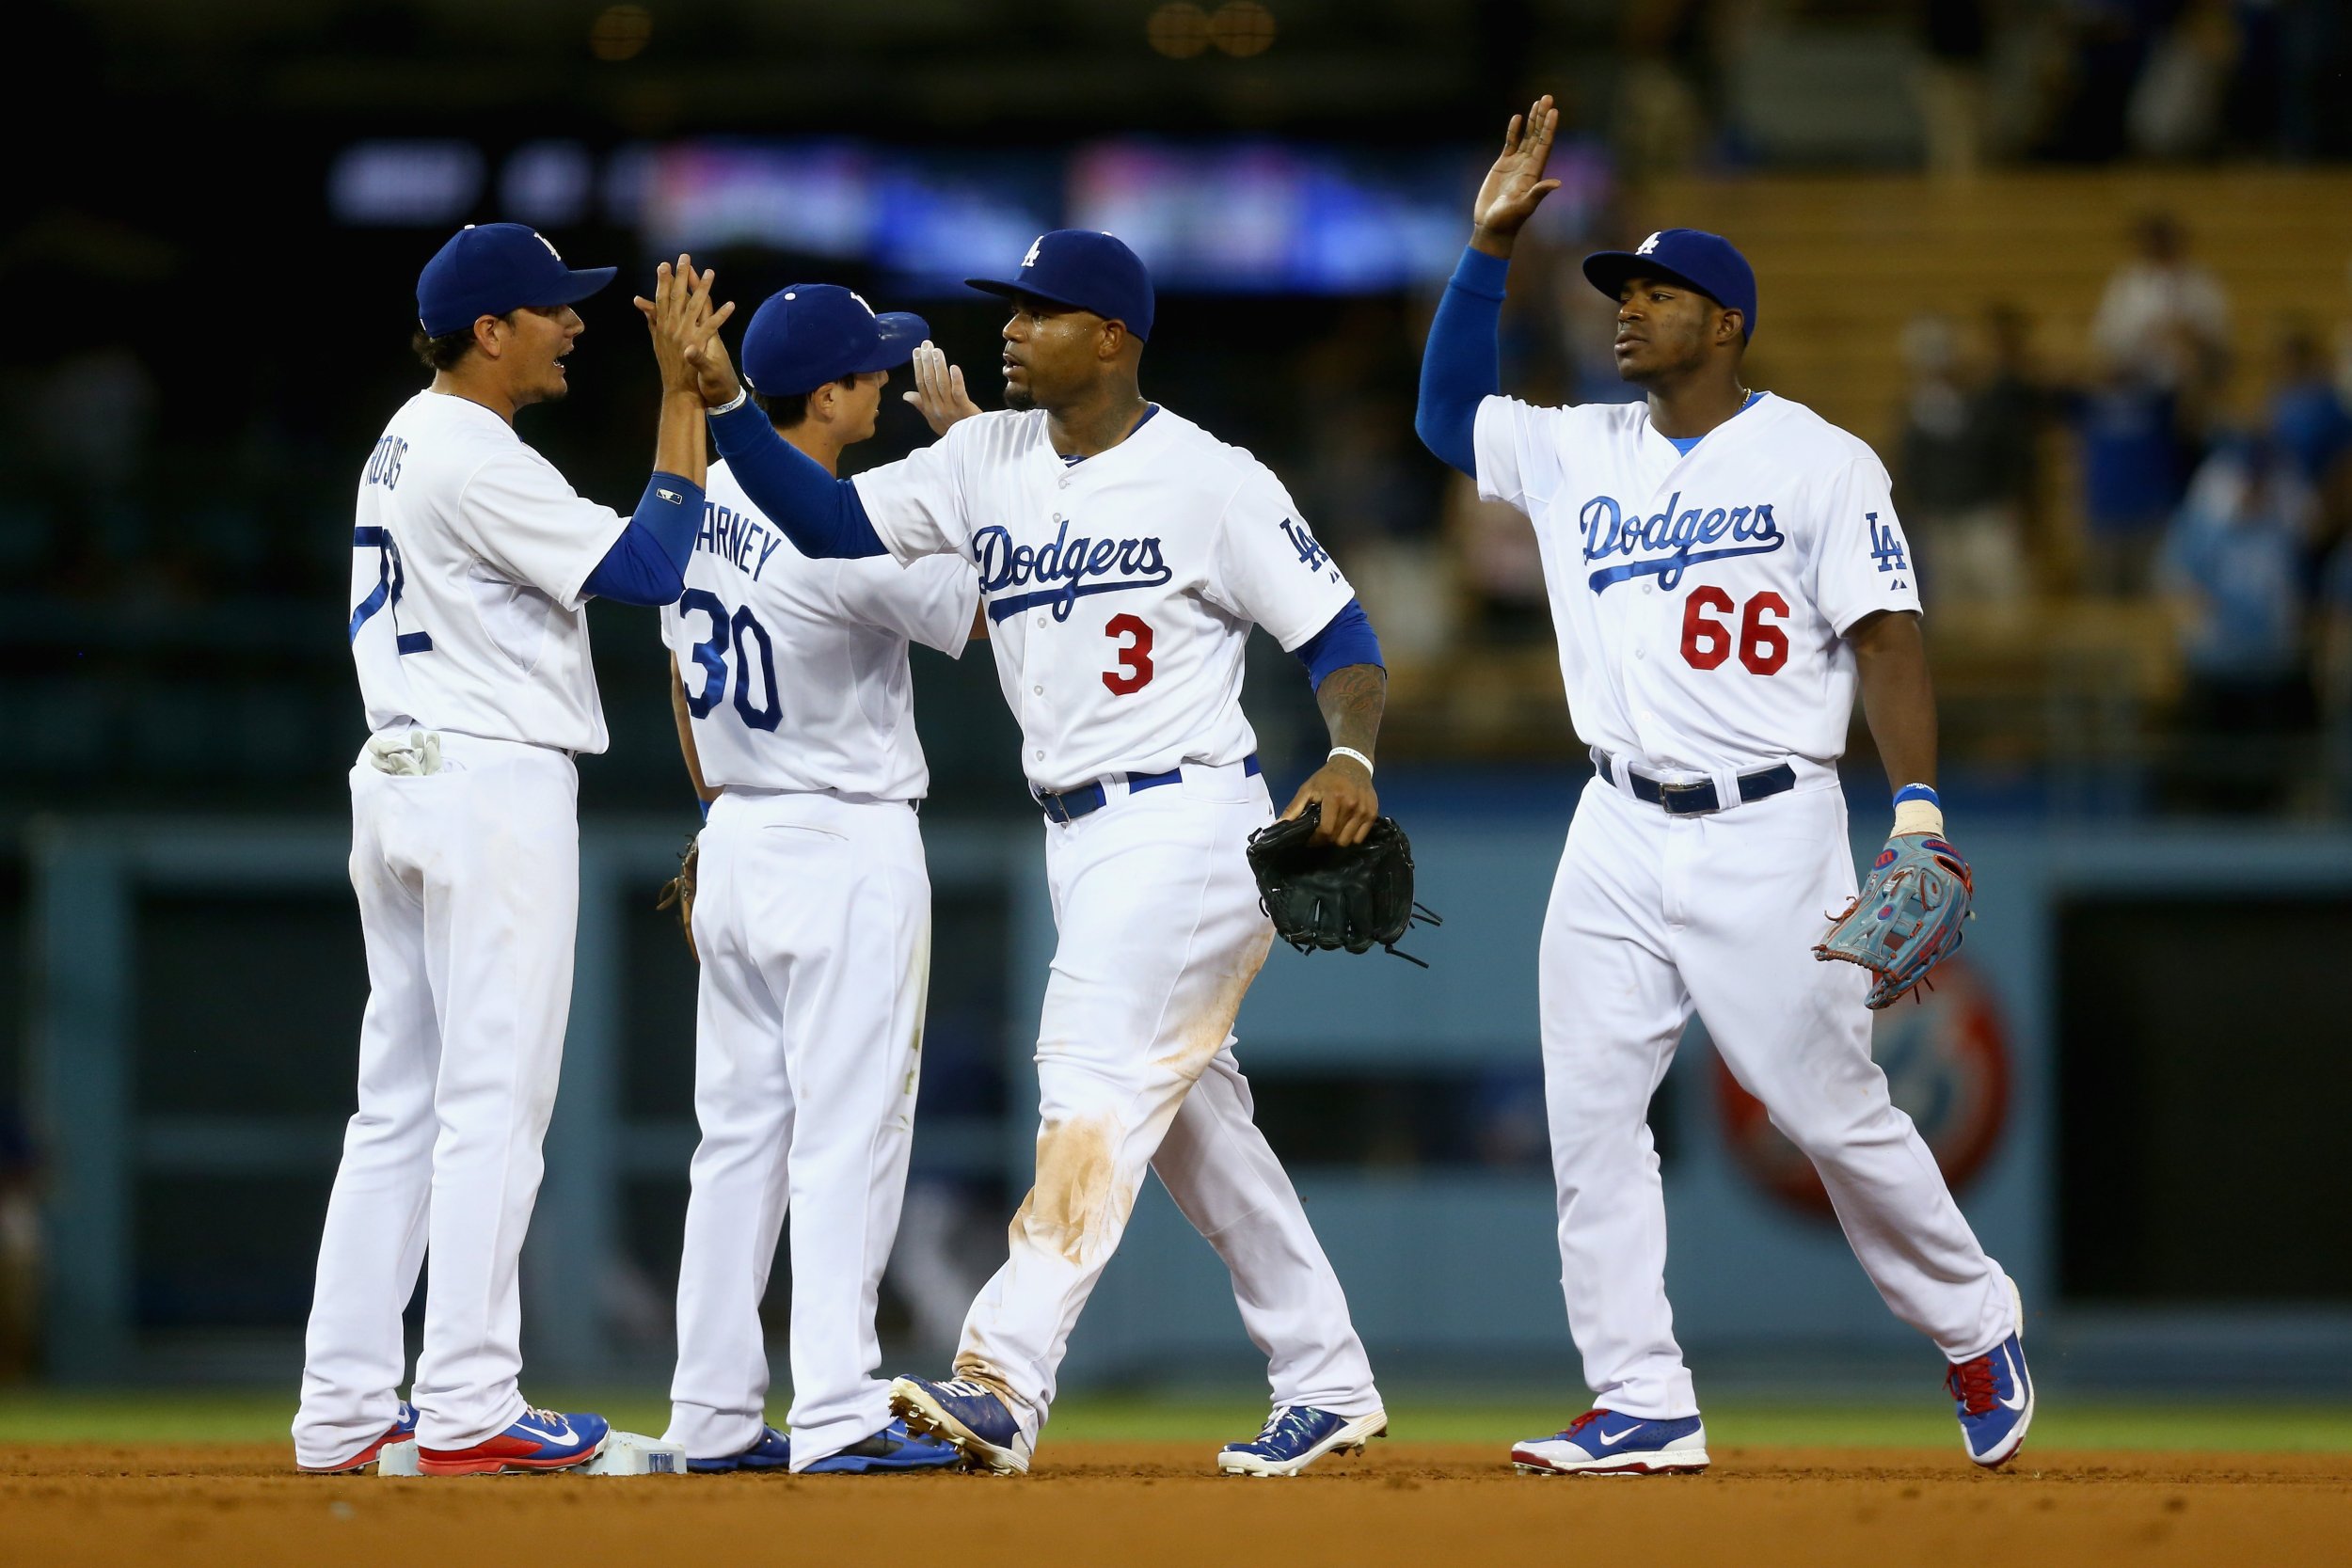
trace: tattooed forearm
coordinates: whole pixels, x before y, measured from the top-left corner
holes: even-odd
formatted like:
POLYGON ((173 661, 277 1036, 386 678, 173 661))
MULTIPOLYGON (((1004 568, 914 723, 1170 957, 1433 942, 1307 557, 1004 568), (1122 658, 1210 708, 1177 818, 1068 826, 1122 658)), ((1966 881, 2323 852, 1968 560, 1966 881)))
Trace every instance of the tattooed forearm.
POLYGON ((1326 721, 1332 745, 1346 747, 1373 756, 1385 706, 1387 673, 1381 666, 1371 664, 1346 666, 1327 675, 1317 690, 1317 703, 1326 721))

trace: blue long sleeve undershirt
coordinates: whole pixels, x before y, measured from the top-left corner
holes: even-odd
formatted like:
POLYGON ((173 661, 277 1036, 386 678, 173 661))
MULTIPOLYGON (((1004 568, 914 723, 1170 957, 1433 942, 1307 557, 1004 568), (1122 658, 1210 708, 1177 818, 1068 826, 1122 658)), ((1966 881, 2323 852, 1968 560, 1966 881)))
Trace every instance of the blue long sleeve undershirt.
POLYGON ((888 553, 850 481, 837 479, 777 435, 762 411, 748 404, 708 420, 718 450, 742 490, 804 556, 814 559, 863 558, 888 553))
POLYGON ((1323 628, 1293 653, 1308 670, 1311 688, 1317 690, 1329 674, 1340 669, 1363 663, 1386 668, 1378 640, 1359 599, 1353 597, 1323 628))
POLYGON ((581 586, 583 594, 638 606, 660 606, 674 603, 684 591, 684 573, 697 537, 704 512, 704 488, 678 476, 656 470, 625 529, 581 586))
POLYGON ((1467 246, 1434 315, 1425 347, 1415 421, 1416 434, 1437 457, 1475 479, 1474 424, 1480 402, 1500 392, 1500 318, 1509 261, 1467 246))

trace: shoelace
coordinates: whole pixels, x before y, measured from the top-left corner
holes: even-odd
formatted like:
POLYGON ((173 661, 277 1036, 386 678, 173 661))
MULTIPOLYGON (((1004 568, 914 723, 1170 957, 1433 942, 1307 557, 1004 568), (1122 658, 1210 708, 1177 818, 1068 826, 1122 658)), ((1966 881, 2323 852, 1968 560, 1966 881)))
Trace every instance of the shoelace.
POLYGON ((1961 1402, 1969 1416, 1982 1416, 1994 1408, 1998 1399, 1991 1355, 1987 1354, 1966 1362, 1952 1365, 1945 1381, 1947 1391, 1961 1402))
POLYGON ((1608 1412, 1598 1408, 1588 1411, 1573 1419, 1561 1434, 1563 1436, 1573 1436, 1581 1433, 1586 1427, 1596 1422, 1608 1412))
POLYGON ((1271 1443, 1280 1433, 1285 1423, 1292 1418, 1293 1407, 1276 1405, 1255 1441, 1258 1445, 1271 1443))

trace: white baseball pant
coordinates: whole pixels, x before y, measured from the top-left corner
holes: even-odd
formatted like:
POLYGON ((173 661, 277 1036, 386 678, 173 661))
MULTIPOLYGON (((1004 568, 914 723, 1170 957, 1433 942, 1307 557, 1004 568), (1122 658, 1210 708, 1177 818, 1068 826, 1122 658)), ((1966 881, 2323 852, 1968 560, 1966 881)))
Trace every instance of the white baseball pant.
POLYGON ((701 964, 695 1094, 702 1138, 693 1159, 677 1307, 679 1351, 667 1438, 698 1459, 738 1453, 759 1439, 771 1375, 758 1310, 790 1211, 791 1468, 796 1472, 881 1430, 891 1418, 875 1323, 878 1289, 898 1224, 909 1156, 930 960, 930 892, 915 811, 900 801, 850 801, 819 793, 728 790, 717 800, 702 834, 693 929, 701 964))
POLYGON ((1250 1092, 1232 1053, 1232 1021, 1273 940, 1246 856, 1247 836, 1273 817, 1264 784, 1239 767, 1184 766, 1182 781, 1131 795, 1113 783, 1107 805, 1075 821, 1046 823, 1048 878, 1059 938, 1044 1001, 1037 1056, 1041 1099, 1036 1182, 1009 1227, 1009 1258, 972 1305, 955 1370, 1009 1391, 1033 1437, 1051 1403, 1068 1337, 1129 1218, 1148 1165, 1229 1268, 1247 1333, 1268 1358, 1273 1401, 1360 1417, 1380 1407, 1367 1357, 1350 1321, 1343 1292, 1279 1162, 1253 1121, 1250 1092))
POLYGON ((1871 1058, 1867 971, 1816 958, 1811 949, 1856 891, 1843 798, 1831 779, 1710 815, 1674 817, 1596 778, 1582 791, 1549 900, 1539 961, 1543 1051, 1567 1316, 1598 1406, 1650 1419, 1682 1418, 1699 1412, 1664 1291, 1665 1209, 1647 1109, 1694 1007, 1732 1073, 1816 1165, 1857 1259, 1890 1307, 1957 1362, 1986 1352, 2015 1328, 2005 1275, 1983 1251, 1910 1118, 1891 1103, 1883 1073, 1871 1058))
POLYGON ((358 1113, 351 1118, 322 1237, 295 1438, 297 1462, 317 1467, 344 1461, 392 1422, 405 1361, 401 1317, 430 1251, 423 1339, 412 1389, 425 1447, 464 1448, 499 1432, 521 1415, 517 1262, 542 1175, 541 1143, 554 1104, 570 997, 579 895, 576 768, 567 753, 544 747, 442 733, 438 772, 391 777, 362 757, 351 771, 355 834, 349 870, 360 910, 371 989, 360 1034, 358 1113))

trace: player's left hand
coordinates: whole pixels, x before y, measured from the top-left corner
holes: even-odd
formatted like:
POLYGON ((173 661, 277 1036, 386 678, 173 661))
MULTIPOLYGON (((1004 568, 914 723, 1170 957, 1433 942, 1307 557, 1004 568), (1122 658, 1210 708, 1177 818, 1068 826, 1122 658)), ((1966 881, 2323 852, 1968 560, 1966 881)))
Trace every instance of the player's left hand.
POLYGON ((952 425, 983 411, 967 394, 962 370, 949 363, 943 351, 927 340, 914 350, 911 366, 916 388, 901 394, 902 400, 921 414, 935 435, 944 436, 952 425))
POLYGON ((1377 795, 1369 773, 1362 766, 1346 757, 1332 757, 1303 784, 1280 817, 1284 820, 1295 819, 1311 804, 1320 806, 1320 822, 1313 841, 1319 844, 1359 845, 1364 842, 1379 814, 1377 795))

